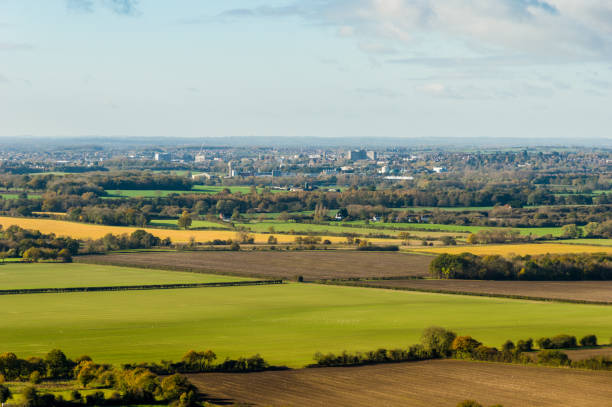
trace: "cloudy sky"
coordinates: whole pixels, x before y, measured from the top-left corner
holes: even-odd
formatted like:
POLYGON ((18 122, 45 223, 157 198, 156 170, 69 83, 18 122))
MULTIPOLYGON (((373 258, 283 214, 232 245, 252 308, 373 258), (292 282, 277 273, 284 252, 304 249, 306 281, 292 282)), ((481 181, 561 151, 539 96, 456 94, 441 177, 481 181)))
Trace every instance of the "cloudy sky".
POLYGON ((32 135, 37 136, 330 136, 595 138, 612 137, 612 0, 117 0, 0 0, 0 136, 32 135))

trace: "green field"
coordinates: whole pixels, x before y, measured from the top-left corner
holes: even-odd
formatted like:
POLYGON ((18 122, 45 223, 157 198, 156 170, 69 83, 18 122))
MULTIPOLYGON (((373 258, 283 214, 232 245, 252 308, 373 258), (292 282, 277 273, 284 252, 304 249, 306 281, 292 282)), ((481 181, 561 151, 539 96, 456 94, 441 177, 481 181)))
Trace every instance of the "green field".
MULTIPOLYGON (((4 194, 0 194, 0 196, 4 199, 11 200, 20 198, 18 193, 12 194, 14 193, 2 193, 4 194)), ((29 194, 27 195, 28 199, 38 199, 42 196, 38 194, 29 194)))
MULTIPOLYGON (((231 229, 231 226, 226 223, 206 221, 200 220, 193 220, 190 229, 199 228, 222 229, 231 229)), ((178 219, 163 219, 161 220, 151 220, 150 225, 158 227, 171 228, 178 228, 178 219)))
POLYGON ((167 196, 173 194, 215 194, 220 192, 227 188, 232 193, 239 193, 248 194, 251 190, 249 186, 214 186, 194 185, 191 190, 105 190, 109 195, 105 198, 125 198, 144 197, 151 198, 149 197, 167 196))
POLYGON ((373 234, 398 235, 399 231, 361 227, 355 227, 335 225, 298 223, 294 222, 268 221, 263 222, 249 223, 235 223, 235 227, 244 227, 249 229, 254 232, 269 232, 271 227, 274 228, 274 232, 285 233, 293 231, 300 233, 306 233, 313 232, 313 233, 354 234, 362 235, 373 234))
POLYGON ((404 347, 417 342, 423 329, 431 325, 440 325, 477 338, 488 345, 499 346, 506 340, 566 333, 580 336, 593 333, 605 341, 612 335, 612 307, 601 306, 408 292, 351 287, 327 286, 295 283, 277 286, 211 288, 126 292, 102 292, 0 296, 0 309, 4 310, 0 323, 0 340, 3 352, 12 351, 21 356, 42 355, 54 348, 60 348, 73 357, 86 353, 101 362, 158 361, 162 359, 178 359, 189 349, 213 349, 221 358, 259 353, 271 363, 299 367, 311 362, 312 355, 317 351, 368 350, 380 347, 404 347))
POLYGON ((0 265, 0 289, 85 287, 154 284, 195 283, 224 282, 246 280, 242 278, 194 273, 157 270, 71 263, 57 263, 23 264, 7 263, 0 265))

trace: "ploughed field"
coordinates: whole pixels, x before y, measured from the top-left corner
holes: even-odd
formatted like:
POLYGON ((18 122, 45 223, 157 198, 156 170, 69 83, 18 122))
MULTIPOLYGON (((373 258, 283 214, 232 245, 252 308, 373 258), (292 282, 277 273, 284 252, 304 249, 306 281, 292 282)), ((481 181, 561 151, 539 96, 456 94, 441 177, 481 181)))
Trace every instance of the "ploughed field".
POLYGON ((249 277, 294 279, 300 275, 306 280, 361 278, 366 277, 414 277, 427 276, 432 256, 399 253, 395 252, 361 252, 341 251, 243 251, 239 252, 221 251, 189 252, 149 252, 119 253, 102 256, 85 256, 75 259, 80 262, 91 262, 129 266, 159 268, 227 274, 249 277))
POLYGON ((610 405, 612 398, 612 372, 601 372, 490 363, 483 363, 452 360, 433 361, 341 368, 323 368, 241 374, 201 374, 189 375, 191 381, 213 401, 260 406, 342 406, 361 407, 379 406, 448 407, 467 399, 474 399, 485 405, 501 404, 505 407, 556 407, 561 406, 584 407, 597 407, 610 405))
POLYGON ((109 286, 117 286, 171 284, 207 283, 245 281, 245 278, 172 271, 98 265, 67 263, 46 263, 32 264, 6 263, 0 265, 0 290, 43 288, 94 287, 109 286))
POLYGON ((482 294, 487 295, 516 296, 547 299, 579 301, 605 303, 612 303, 612 281, 501 281, 467 280, 429 280, 425 279, 415 280, 376 280, 355 283, 364 286, 384 288, 415 290, 421 290, 437 292, 482 294))
POLYGON ((290 283, 278 285, 156 290, 12 295, 0 295, 0 307, 3 311, 0 321, 0 352, 14 352, 21 357, 42 356, 52 349, 59 348, 73 358, 86 353, 98 362, 117 363, 169 360, 179 360, 187 351, 212 349, 220 358, 248 356, 258 353, 271 364, 301 367, 311 363, 315 352, 369 351, 382 347, 389 349, 408 346, 419 342, 422 331, 428 326, 437 325, 451 329, 462 335, 471 335, 487 345, 499 347, 504 341, 549 336, 565 333, 580 337, 593 333, 603 341, 612 335, 612 314, 610 306, 516 300, 497 298, 451 295, 326 285, 290 283))

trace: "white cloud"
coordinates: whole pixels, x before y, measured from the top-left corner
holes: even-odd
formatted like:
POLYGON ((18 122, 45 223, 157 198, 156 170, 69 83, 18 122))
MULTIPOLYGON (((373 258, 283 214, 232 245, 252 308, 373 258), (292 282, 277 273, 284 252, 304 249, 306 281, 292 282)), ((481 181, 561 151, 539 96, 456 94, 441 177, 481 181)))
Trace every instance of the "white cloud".
POLYGON ((608 59, 612 57, 612 1, 606 0, 297 0, 290 6, 278 7, 261 7, 253 9, 230 10, 223 15, 268 17, 296 15, 328 25, 336 25, 340 34, 366 38, 384 38, 390 41, 402 43, 409 48, 434 35, 445 41, 461 42, 491 55, 509 55, 524 54, 533 57, 553 58, 567 60, 584 58, 595 59, 608 59))

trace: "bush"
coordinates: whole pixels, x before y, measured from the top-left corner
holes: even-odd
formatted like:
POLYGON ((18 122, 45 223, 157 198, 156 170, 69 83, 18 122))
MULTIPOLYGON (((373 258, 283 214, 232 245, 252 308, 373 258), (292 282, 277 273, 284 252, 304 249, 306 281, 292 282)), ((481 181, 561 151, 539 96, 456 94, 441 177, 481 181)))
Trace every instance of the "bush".
POLYGON ((597 346, 597 339, 596 335, 587 335, 580 339, 580 345, 584 347, 588 347, 597 346))
POLYGON ((538 363, 551 366, 569 366, 571 362, 570 361, 568 356, 564 353, 557 350, 541 350, 537 355, 538 363))
POLYGON ((526 340, 519 340, 516 345, 516 351, 520 353, 521 352, 529 352, 533 350, 533 339, 530 338, 526 340))
POLYGON ((33 384, 39 384, 41 380, 39 371, 33 371, 29 376, 29 382, 33 384))
POLYGON ((577 341, 575 336, 566 335, 562 334, 563 335, 558 335, 551 338, 544 337, 537 340, 538 347, 541 349, 554 349, 575 348, 578 346, 577 341))
POLYGON ((426 329, 421 336, 421 342, 425 350, 439 356, 446 356, 450 353, 453 341, 456 337, 455 333, 440 327, 433 326, 426 329))

